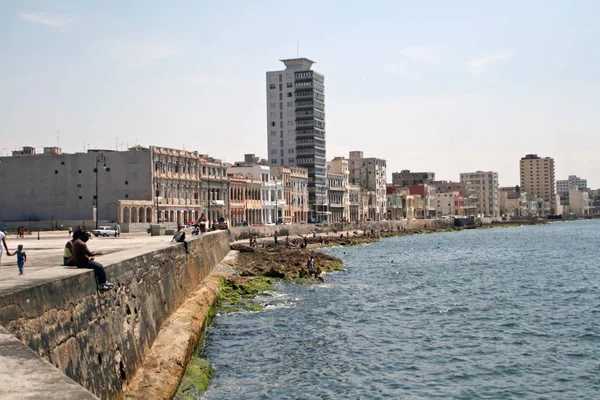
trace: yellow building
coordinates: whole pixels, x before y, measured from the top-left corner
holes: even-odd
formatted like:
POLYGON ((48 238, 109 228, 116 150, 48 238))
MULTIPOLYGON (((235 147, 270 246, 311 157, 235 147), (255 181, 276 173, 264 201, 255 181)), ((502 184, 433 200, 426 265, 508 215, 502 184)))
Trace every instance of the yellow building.
POLYGON ((555 169, 554 159, 550 157, 541 158, 536 154, 529 154, 520 159, 520 180, 522 190, 529 194, 537 197, 543 200, 543 209, 538 211, 542 214, 552 214, 556 213, 555 169))

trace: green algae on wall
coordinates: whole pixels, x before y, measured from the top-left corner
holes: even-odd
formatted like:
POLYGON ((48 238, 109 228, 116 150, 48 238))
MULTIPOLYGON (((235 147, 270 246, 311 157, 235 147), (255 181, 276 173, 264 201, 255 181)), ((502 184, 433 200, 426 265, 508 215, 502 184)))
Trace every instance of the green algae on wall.
POLYGON ((199 399, 204 391, 206 391, 213 373, 213 366, 206 360, 196 356, 193 356, 187 368, 175 398, 177 400, 194 400, 199 399))
POLYGON ((253 300, 256 296, 262 292, 269 291, 273 289, 271 278, 259 277, 252 277, 254 278, 236 279, 235 281, 231 279, 224 279, 222 283, 221 289, 217 303, 220 311, 224 312, 245 311, 258 311, 263 310, 261 306, 253 300))

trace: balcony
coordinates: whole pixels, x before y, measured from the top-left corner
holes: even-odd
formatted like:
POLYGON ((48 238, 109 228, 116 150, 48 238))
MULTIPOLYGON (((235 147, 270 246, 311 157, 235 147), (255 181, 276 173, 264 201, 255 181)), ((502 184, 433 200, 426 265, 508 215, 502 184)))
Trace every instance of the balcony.
POLYGON ((210 200, 210 205, 213 206, 225 206, 225 201, 223 200, 210 200))

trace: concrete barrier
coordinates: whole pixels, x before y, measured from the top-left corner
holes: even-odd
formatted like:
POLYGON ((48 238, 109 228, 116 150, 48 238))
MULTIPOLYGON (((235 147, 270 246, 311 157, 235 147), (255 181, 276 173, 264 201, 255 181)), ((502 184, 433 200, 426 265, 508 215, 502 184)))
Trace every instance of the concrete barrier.
POLYGON ((32 287, 0 297, 0 324, 4 327, 41 357, 100 398, 111 399, 122 397, 122 389, 137 370, 165 320, 177 309, 197 286, 229 251, 229 239, 226 231, 220 231, 195 238, 189 242, 190 255, 186 255, 182 243, 105 266, 110 279, 118 284, 114 290, 98 295, 92 271, 32 287))

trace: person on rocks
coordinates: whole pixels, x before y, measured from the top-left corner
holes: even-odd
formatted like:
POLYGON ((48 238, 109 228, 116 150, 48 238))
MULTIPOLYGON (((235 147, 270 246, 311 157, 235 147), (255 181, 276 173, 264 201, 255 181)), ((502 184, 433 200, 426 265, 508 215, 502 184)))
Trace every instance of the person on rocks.
POLYGON ((120 223, 119 225, 117 222, 116 227, 116 236, 119 237, 120 237, 121 231, 120 223))
POLYGON ((314 278, 319 280, 323 282, 324 282, 324 277, 322 272, 320 268, 318 267, 317 267, 314 272, 314 278))
POLYGON ((112 283, 107 281, 106 274, 103 266, 99 263, 95 261, 95 256, 101 256, 102 252, 93 252, 89 250, 87 243, 90 238, 89 232, 83 231, 78 238, 74 240, 72 247, 73 247, 73 255, 77 268, 84 268, 93 269, 98 285, 98 290, 105 291, 112 289, 115 285, 112 283))
POLYGON ((314 259, 312 255, 308 260, 307 263, 307 268, 310 276, 311 275, 314 273, 315 270, 314 267, 314 259))
POLYGON ((276 245, 277 247, 278 243, 278 232, 277 229, 274 233, 274 245, 276 245))

